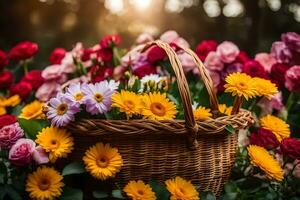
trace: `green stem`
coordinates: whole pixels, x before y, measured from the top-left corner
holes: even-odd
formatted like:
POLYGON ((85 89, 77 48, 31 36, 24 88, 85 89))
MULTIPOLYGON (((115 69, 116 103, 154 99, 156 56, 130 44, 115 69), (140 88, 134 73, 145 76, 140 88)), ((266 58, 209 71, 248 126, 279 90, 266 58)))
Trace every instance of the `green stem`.
POLYGON ((26 75, 28 72, 28 61, 26 60, 24 60, 23 64, 24 74, 26 75))
POLYGON ((294 99, 294 94, 295 93, 291 92, 287 100, 286 106, 286 110, 289 111, 294 102, 293 103, 294 99))
POLYGON ((119 65, 121 61, 121 57, 120 56, 117 48, 115 47, 113 47, 112 51, 113 49, 113 59, 114 65, 115 67, 119 65))

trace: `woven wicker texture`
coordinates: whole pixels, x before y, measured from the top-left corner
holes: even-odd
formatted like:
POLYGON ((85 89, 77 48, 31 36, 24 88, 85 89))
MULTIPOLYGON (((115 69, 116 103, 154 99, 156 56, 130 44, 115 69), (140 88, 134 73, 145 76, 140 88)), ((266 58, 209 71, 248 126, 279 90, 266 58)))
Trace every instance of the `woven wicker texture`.
MULTIPOLYGON (((116 180, 122 188, 129 180, 142 180, 147 181, 154 179, 163 182, 168 179, 176 176, 180 176, 188 180, 191 180, 193 184, 200 185, 200 191, 211 190, 218 196, 222 190, 224 183, 228 178, 233 165, 237 143, 237 134, 229 134, 225 129, 227 125, 231 125, 237 131, 246 127, 253 123, 253 118, 249 111, 242 110, 237 114, 229 116, 224 116, 202 122, 195 121, 192 110, 192 104, 187 81, 184 74, 182 66, 174 50, 167 44, 158 41, 154 41, 137 50, 144 51, 153 45, 157 45, 165 50, 176 75, 185 115, 185 120, 170 120, 158 121, 142 119, 143 120, 114 120, 82 119, 69 125, 68 128, 73 134, 75 138, 75 149, 71 156, 72 160, 81 160, 88 147, 98 142, 110 143, 112 146, 117 147, 124 161, 124 165, 121 170, 117 175, 116 180)), ((192 56, 200 72, 200 75, 207 89, 210 96, 211 107, 216 117, 218 109, 218 104, 212 81, 205 67, 192 50, 181 48, 192 56)))

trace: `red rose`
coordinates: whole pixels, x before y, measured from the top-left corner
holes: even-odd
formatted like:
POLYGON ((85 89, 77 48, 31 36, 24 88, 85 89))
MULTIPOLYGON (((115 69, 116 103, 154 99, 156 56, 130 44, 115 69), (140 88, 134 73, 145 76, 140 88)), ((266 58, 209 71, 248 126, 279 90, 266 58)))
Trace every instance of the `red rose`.
POLYGON ((1 72, 1 68, 9 64, 7 63, 9 62, 7 56, 7 54, 3 51, 0 49, 0 70, 1 72))
POLYGON ((236 62, 244 64, 246 62, 250 60, 249 55, 244 51, 240 51, 236 59, 236 62))
POLYGON ((207 58, 208 53, 212 51, 216 51, 218 45, 216 41, 212 40, 205 40, 203 41, 199 44, 197 46, 195 51, 199 58, 203 61, 205 61, 206 56, 207 58))
POLYGON ((91 79, 92 83, 94 83, 102 81, 112 76, 113 74, 113 68, 109 67, 101 67, 97 65, 96 65, 92 67, 89 72, 91 75, 91 79))
POLYGON ((0 72, 0 89, 4 89, 9 88, 13 81, 13 74, 9 71, 2 71, 4 72, 0 72))
POLYGON ((38 50, 38 45, 35 43, 28 41, 24 41, 19 43, 14 47, 11 49, 9 54, 11 59, 16 60, 24 60, 30 58, 36 54, 38 50))
POLYGON ((112 60, 113 56, 113 53, 111 49, 99 49, 97 52, 97 58, 100 60, 104 62, 108 62, 112 60))
POLYGON ((3 127, 17 122, 17 120, 15 116, 14 115, 6 114, 1 116, 0 117, 0 129, 3 127))
POLYGON ((32 88, 36 90, 37 89, 43 84, 44 80, 42 76, 41 77, 42 71, 43 70, 33 70, 29 72, 21 79, 21 82, 27 82, 31 84, 32 88))
POLYGON ((57 64, 61 64, 62 59, 65 57, 66 51, 64 48, 55 48, 51 53, 50 58, 49 56, 49 60, 52 65, 57 64))
POLYGON ((147 53, 147 60, 151 63, 156 63, 156 62, 164 59, 167 55, 165 51, 161 48, 157 46, 154 46, 150 48, 147 53))
POLYGON ((156 71, 156 67, 150 64, 145 64, 141 66, 140 66, 133 71, 133 74, 139 77, 140 78, 144 77, 144 76, 152 74, 156 74, 157 73, 156 71))
POLYGON ((22 98, 24 99, 25 98, 29 96, 32 90, 32 88, 31 84, 27 82, 22 81, 18 83, 11 86, 10 89, 10 94, 11 96, 17 94, 22 98))
POLYGON ((285 76, 286 72, 289 68, 289 66, 283 63, 277 63, 273 65, 272 65, 270 73, 271 78, 272 82, 274 82, 277 86, 282 88, 283 86, 284 88, 285 80, 285 76))
POLYGON ((100 46, 103 48, 111 48, 115 46, 118 46, 121 42, 121 37, 117 34, 111 34, 113 35, 109 35, 105 37, 100 40, 100 46))
POLYGON ((261 128, 259 128, 257 132, 258 133, 251 133, 249 140, 250 140, 250 144, 261 146, 268 149, 273 149, 279 146, 280 143, 279 142, 276 137, 271 131, 261 128))
POLYGON ((300 159, 300 140, 293 138, 286 138, 281 141, 280 147, 281 153, 285 154, 284 155, 294 159, 300 159))
POLYGON ((252 60, 245 62, 242 69, 242 73, 243 72, 251 76, 251 77, 255 77, 266 78, 264 79, 268 78, 268 77, 267 73, 262 65, 258 62, 254 60, 252 60))
POLYGON ((82 54, 81 59, 83 62, 90 60, 91 53, 92 54, 96 52, 94 50, 90 48, 85 48, 87 49, 84 49, 82 54))

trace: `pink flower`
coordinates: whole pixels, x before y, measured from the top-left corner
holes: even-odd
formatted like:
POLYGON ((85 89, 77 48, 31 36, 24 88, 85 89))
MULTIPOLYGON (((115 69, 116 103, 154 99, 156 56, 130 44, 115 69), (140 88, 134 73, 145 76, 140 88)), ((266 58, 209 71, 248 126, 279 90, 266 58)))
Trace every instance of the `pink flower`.
POLYGON ((140 34, 136 40, 136 44, 143 44, 154 40, 153 36, 151 34, 147 33, 143 33, 141 34, 140 34))
POLYGON ((49 82, 45 82, 37 91, 35 95, 39 100, 44 102, 49 100, 49 99, 53 97, 60 91, 61 91, 61 87, 60 84, 55 81, 47 81, 49 82))
POLYGON ((282 93, 280 92, 276 94, 275 95, 271 100, 269 100, 266 98, 261 99, 258 103, 258 106, 262 109, 261 113, 262 117, 264 115, 272 114, 273 112, 273 110, 281 111, 284 107, 284 106, 282 102, 282 93))
POLYGON ((288 89, 293 92, 299 92, 300 90, 300 65, 296 65, 287 70, 285 76, 285 81, 286 79, 285 85, 287 88, 288 89))
POLYGON ((23 166, 29 164, 32 160, 32 153, 34 152, 35 148, 35 142, 30 139, 21 138, 13 145, 9 152, 9 159, 11 163, 17 166, 23 166))
POLYGON ((115 67, 113 73, 113 79, 116 80, 121 80, 119 79, 123 78, 123 76, 127 69, 127 67, 125 66, 120 65, 120 66, 115 67))
POLYGON ((215 88, 217 88, 221 82, 221 77, 219 73, 215 71, 209 71, 210 76, 213 82, 215 88))
POLYGON ((160 36, 160 40, 167 43, 171 43, 180 37, 176 31, 172 30, 169 30, 165 32, 160 36))
POLYGON ((236 61, 235 60, 239 54, 239 48, 233 43, 228 41, 224 41, 218 46, 216 51, 222 61, 222 62, 226 63, 230 63, 234 61, 236 61))
POLYGON ((39 164, 45 164, 49 162, 48 154, 46 152, 41 146, 37 146, 33 152, 32 155, 34 161, 39 164))
POLYGON ((258 53, 260 54, 256 54, 255 59, 257 61, 262 65, 267 72, 270 72, 271 71, 271 67, 276 63, 276 59, 270 54, 266 53, 258 53))
POLYGON ((19 139, 24 135, 24 131, 21 128, 17 122, 16 123, 2 127, 0 130, 0 149, 5 149, 7 150, 11 148, 17 141, 19 139))
POLYGON ((191 47, 190 46, 186 40, 179 36, 177 32, 173 30, 168 30, 170 31, 167 31, 160 36, 160 40, 167 43, 171 44, 175 44, 177 46, 181 46, 187 48, 191 47))
POLYGON ((223 61, 222 63, 220 56, 219 55, 219 54, 213 51, 209 53, 206 58, 204 62, 204 65, 210 70, 218 71, 222 71, 224 67, 223 61))
POLYGON ((60 79, 63 75, 64 74, 63 67, 60 65, 51 65, 47 67, 43 70, 42 74, 42 78, 43 76, 44 80, 55 80, 60 79))
POLYGON ((178 57, 181 63, 183 68, 186 73, 194 70, 196 67, 195 63, 193 59, 190 55, 186 53, 181 53, 183 54, 178 54, 178 57))
POLYGON ((71 52, 68 52, 62 60, 61 63, 61 71, 64 73, 72 73, 76 71, 76 67, 73 60, 73 56, 71 52))

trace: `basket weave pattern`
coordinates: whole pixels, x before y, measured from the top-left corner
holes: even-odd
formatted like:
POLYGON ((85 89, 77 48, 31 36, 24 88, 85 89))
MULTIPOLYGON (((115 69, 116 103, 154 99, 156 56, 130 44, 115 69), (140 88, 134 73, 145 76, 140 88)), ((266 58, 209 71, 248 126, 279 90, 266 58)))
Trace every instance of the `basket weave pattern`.
MULTIPOLYGON (((191 180, 194 185, 200 185, 200 191, 211 190, 218 196, 222 190, 223 186, 229 175, 233 165, 237 143, 237 134, 229 134, 225 129, 226 125, 230 125, 237 131, 246 127, 253 123, 253 119, 250 112, 242 110, 238 113, 230 116, 223 116, 201 122, 195 121, 192 110, 192 104, 187 82, 180 62, 174 50, 167 44, 157 41, 153 41, 138 51, 144 51, 153 45, 158 45, 166 51, 176 76, 185 115, 185 120, 171 120, 157 121, 144 119, 138 120, 111 120, 89 119, 82 119, 69 125, 68 128, 73 134, 75 139, 75 149, 72 155, 72 159, 81 160, 86 149, 90 146, 98 142, 110 143, 112 146, 117 147, 124 161, 124 164, 121 170, 117 175, 116 180, 122 188, 129 180, 142 180, 147 181, 154 179, 162 182, 168 179, 176 176, 180 176, 188 180, 191 180)), ((218 110, 218 104, 212 81, 205 67, 192 50, 183 48, 181 49, 191 55, 196 63, 200 73, 199 73, 207 89, 210 99, 212 112, 216 117, 218 110)))

